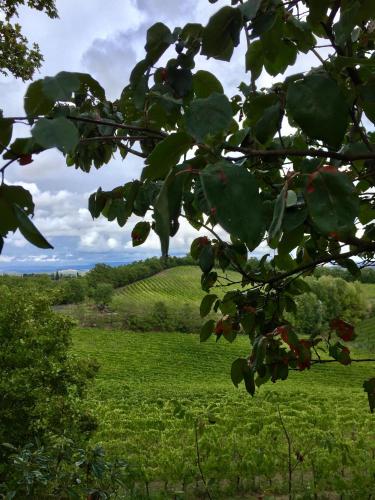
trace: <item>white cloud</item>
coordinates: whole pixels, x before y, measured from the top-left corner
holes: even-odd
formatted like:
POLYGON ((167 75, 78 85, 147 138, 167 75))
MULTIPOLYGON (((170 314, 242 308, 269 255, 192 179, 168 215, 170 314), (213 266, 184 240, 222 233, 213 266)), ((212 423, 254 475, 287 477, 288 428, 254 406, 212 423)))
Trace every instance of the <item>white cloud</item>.
POLYGON ((12 262, 15 258, 14 256, 10 256, 0 255, 0 263, 7 263, 12 262))

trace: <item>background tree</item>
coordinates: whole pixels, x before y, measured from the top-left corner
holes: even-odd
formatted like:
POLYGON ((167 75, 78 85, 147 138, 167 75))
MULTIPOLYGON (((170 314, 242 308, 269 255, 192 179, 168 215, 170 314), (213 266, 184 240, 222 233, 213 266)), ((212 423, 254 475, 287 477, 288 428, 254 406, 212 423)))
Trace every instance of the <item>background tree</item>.
MULTIPOLYGON (((206 25, 189 23, 172 31, 161 22, 148 29, 144 58, 136 65, 120 97, 114 102, 107 101, 103 88, 90 75, 66 72, 31 83, 25 97, 25 117, 1 119, 0 125, 5 163, 0 170, 4 177, 7 168, 15 161, 25 164, 31 161, 31 155, 56 147, 65 155, 67 164, 88 172, 109 162, 116 151, 124 158, 132 154, 146 161, 141 178, 107 191, 100 189, 89 198, 89 209, 94 219, 101 215, 124 226, 132 213, 142 218, 151 213, 154 221, 140 220, 132 231, 133 246, 143 244, 152 229, 159 235, 163 257, 168 255, 169 239, 177 233, 181 216, 197 229, 203 228, 212 235, 194 240, 190 251, 202 268, 202 288, 208 292, 200 310, 204 316, 213 308, 223 314, 219 321, 208 320, 201 331, 202 342, 212 334, 233 341, 240 330, 249 335, 252 346, 250 356, 234 361, 231 378, 236 385, 244 379, 247 390, 253 395, 256 385, 287 378, 289 368, 303 370, 328 360, 311 358, 318 340, 333 359, 345 365, 352 362, 346 342, 354 337, 353 327, 339 318, 330 318, 331 332, 323 339, 299 339, 285 315, 296 310, 296 297, 310 290, 303 277, 326 263, 338 263, 355 276, 374 260, 374 175, 375 145, 371 122, 375 123, 374 106, 374 0, 234 0, 213 14, 206 25), (238 84, 239 92, 229 100, 218 78, 206 70, 195 70, 195 59, 203 56, 229 63, 242 38, 248 46, 244 63, 250 78, 238 84), (241 274, 238 291, 229 291, 221 300, 212 291, 213 286, 231 283, 214 269, 218 266, 224 271, 231 266, 241 274), (274 256, 265 255, 257 267, 247 265, 248 254, 266 240, 274 256), (31 136, 11 142, 12 125, 27 118, 32 127, 31 136), (287 69, 305 56, 316 61, 310 70, 281 78, 287 69), (259 89, 256 84, 263 70, 280 81, 265 89, 259 89), (158 62, 169 50, 173 51, 165 66, 158 62), (215 226, 223 228, 229 237, 220 237, 215 226)), ((0 225, 0 247, 8 232, 18 228, 29 241, 42 248, 51 247, 29 219, 35 209, 30 194, 21 187, 3 184, 0 188, 0 202, 3 215, 0 225)), ((365 384, 372 409, 375 404, 375 378, 365 384)))
POLYGON ((14 22, 14 18, 18 15, 17 11, 21 5, 27 4, 30 8, 45 12, 51 18, 56 18, 58 16, 54 0, 23 0, 5 0, 0 3, 0 12, 3 12, 4 20, 0 20, 0 72, 5 75, 11 74, 15 77, 24 80, 30 80, 36 70, 40 68, 43 60, 43 56, 40 52, 38 44, 34 43, 29 47, 27 38, 22 34, 21 27, 18 23, 14 22))
POLYGON ((109 283, 98 283, 98 285, 91 291, 91 295, 98 309, 102 311, 109 305, 113 296, 114 291, 113 286, 109 283))

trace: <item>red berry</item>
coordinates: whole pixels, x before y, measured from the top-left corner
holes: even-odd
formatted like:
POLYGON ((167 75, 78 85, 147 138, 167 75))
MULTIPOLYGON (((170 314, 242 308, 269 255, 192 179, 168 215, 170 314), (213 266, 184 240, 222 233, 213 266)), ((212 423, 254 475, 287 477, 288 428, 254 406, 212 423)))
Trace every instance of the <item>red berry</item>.
POLYGON ((18 160, 19 164, 22 166, 29 164, 32 162, 33 162, 32 155, 30 154, 24 154, 20 156, 18 160))

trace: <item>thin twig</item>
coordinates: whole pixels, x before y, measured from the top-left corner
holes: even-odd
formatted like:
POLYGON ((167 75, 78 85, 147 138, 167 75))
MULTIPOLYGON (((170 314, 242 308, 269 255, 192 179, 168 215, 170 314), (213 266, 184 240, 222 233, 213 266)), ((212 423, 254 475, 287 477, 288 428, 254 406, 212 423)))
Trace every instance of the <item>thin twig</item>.
POLYGON ((212 500, 212 498, 202 469, 201 462, 199 445, 198 436, 197 422, 195 422, 195 441, 196 449, 197 463, 201 478, 206 490, 207 495, 210 500, 212 500))
POLYGON ((281 414, 279 405, 277 405, 278 412, 280 421, 287 441, 288 447, 288 495, 290 500, 292 499, 292 482, 293 476, 292 459, 291 455, 292 451, 291 440, 288 432, 285 425, 281 414))

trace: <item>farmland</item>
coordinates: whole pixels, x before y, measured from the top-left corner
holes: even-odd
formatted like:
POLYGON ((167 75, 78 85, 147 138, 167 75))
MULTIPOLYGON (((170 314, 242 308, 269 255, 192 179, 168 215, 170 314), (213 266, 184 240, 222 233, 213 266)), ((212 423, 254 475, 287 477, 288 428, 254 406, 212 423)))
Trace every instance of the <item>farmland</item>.
POLYGON ((133 333, 93 329, 76 329, 74 333, 74 352, 81 357, 95 357, 101 365, 99 376, 89 395, 89 406, 99 418, 100 425, 93 441, 102 443, 110 456, 121 456, 132 464, 138 472, 137 489, 138 498, 148 494, 153 498, 186 498, 205 496, 205 488, 202 473, 212 498, 233 498, 245 494, 273 496, 288 493, 288 457, 292 473, 291 485, 294 493, 307 498, 324 498, 327 491, 346 498, 369 498, 375 486, 375 424, 362 388, 363 380, 373 375, 374 365, 338 366, 318 366, 306 373, 292 373, 287 381, 261 387, 255 398, 250 398, 241 386, 237 391, 230 381, 229 372, 231 361, 247 352, 247 340, 243 337, 234 343, 210 341, 201 345, 196 335, 165 333, 133 333), (283 423, 291 440, 290 458, 283 423), (196 465, 198 452, 200 468, 196 465))

